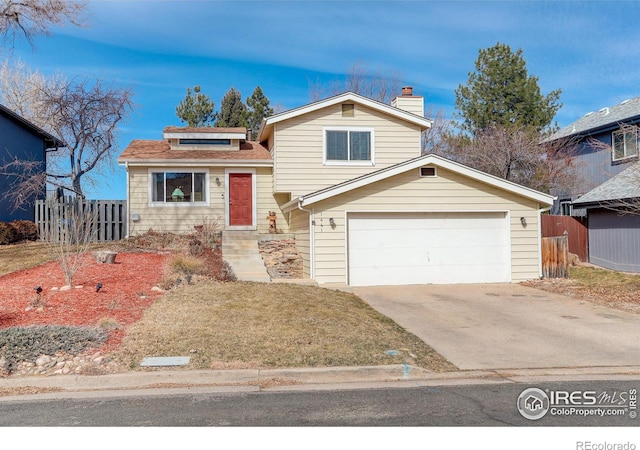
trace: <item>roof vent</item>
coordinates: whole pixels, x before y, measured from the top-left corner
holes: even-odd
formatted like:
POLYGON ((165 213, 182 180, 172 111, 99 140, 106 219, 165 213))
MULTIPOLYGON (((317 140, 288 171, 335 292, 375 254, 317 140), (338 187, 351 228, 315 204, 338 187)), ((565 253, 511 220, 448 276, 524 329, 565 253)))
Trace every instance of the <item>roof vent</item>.
POLYGON ((601 109, 598 111, 604 115, 608 115, 609 113, 609 108, 607 107, 605 107, 601 109))
POLYGON ((583 117, 588 117, 594 114, 594 112, 589 112, 583 117))
POLYGON ((623 101, 622 100, 621 105, 623 105, 631 101, 631 99, 627 99, 623 101))

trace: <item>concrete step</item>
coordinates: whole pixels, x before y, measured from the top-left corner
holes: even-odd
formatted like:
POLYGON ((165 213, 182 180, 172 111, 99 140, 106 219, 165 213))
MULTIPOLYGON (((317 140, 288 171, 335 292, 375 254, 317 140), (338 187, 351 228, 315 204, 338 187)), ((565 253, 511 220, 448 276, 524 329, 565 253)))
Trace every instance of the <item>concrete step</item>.
POLYGON ((222 238, 222 251, 223 257, 230 265, 234 273, 239 280, 247 281, 270 282, 271 280, 259 252, 258 241, 258 233, 249 231, 224 231, 222 238))

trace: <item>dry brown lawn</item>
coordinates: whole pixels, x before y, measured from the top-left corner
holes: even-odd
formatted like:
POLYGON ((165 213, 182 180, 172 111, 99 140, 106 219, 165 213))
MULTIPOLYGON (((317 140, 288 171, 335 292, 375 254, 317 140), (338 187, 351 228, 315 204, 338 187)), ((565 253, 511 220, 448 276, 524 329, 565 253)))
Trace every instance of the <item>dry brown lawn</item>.
POLYGON ((339 291, 300 285, 280 283, 269 284, 245 282, 219 283, 204 281, 192 286, 185 286, 175 289, 153 304, 145 313, 142 319, 129 330, 120 349, 115 355, 120 362, 135 369, 146 356, 191 356, 190 368, 315 367, 378 365, 408 363, 438 372, 458 369, 419 339, 374 310, 357 296, 339 291), (400 355, 392 356, 385 354, 386 350, 397 350, 400 355))
POLYGON ((566 279, 547 279, 530 281, 523 284, 544 290, 587 300, 591 302, 635 313, 640 313, 640 274, 633 274, 618 272, 586 265, 570 267, 570 276, 566 279))
POLYGON ((27 242, 23 243, 10 245, 0 245, 0 276, 22 270, 31 268, 51 260, 51 255, 44 243, 40 242, 27 242))

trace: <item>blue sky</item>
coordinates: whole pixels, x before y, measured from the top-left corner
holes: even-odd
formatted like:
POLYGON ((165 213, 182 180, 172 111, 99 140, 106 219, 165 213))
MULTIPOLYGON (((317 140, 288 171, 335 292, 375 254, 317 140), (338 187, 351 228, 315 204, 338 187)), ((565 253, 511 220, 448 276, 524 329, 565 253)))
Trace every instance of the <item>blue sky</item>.
MULTIPOLYGON (((530 74, 537 76, 543 93, 560 88, 562 107, 555 119, 563 127, 587 113, 640 95, 640 32, 635 25, 640 21, 640 1, 382 1, 223 1, 201 0, 160 1, 143 0, 131 1, 88 1, 88 22, 86 28, 66 27, 55 29, 53 35, 36 38, 33 48, 18 40, 12 52, 3 57, 18 58, 45 74, 60 72, 69 77, 99 77, 134 90, 136 109, 130 120, 121 128, 118 155, 132 139, 160 139, 163 126, 181 124, 174 111, 189 86, 197 85, 219 105, 224 94, 232 85, 246 97, 259 84, 272 103, 286 110, 309 102, 310 85, 340 79, 353 64, 359 62, 373 70, 384 69, 402 74, 403 84, 414 86, 414 94, 424 96, 427 109, 444 110, 449 117, 454 113, 455 87, 465 83, 480 50, 500 42, 511 46, 514 51, 521 48, 530 74)), ((118 167, 99 179, 98 187, 88 189, 89 198, 125 199, 125 169, 118 167)))

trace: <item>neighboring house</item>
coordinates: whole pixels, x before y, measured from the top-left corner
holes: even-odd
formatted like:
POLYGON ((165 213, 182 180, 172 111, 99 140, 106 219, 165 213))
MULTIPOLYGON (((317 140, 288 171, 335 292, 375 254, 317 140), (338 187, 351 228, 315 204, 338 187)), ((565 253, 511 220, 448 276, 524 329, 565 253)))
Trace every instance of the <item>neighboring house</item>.
POLYGON ((567 139, 576 144, 576 157, 581 175, 580 187, 559 197, 559 201, 555 204, 552 213, 586 217, 588 232, 588 246, 589 262, 613 270, 640 272, 640 216, 631 214, 620 214, 624 203, 636 202, 640 194, 640 173, 638 159, 640 146, 638 128, 640 121, 640 97, 624 101, 618 105, 587 114, 577 121, 555 134, 551 139, 567 139), (595 139, 601 144, 594 144, 595 139))
POLYGON ((132 234, 145 232, 149 229, 188 233, 205 219, 218 218, 224 230, 245 230, 249 233, 269 233, 269 212, 276 212, 278 233, 294 233, 297 247, 303 258, 305 275, 323 284, 376 285, 397 284, 511 282, 537 278, 541 275, 540 242, 540 210, 552 205, 553 197, 477 171, 435 155, 421 156, 421 135, 432 123, 423 117, 423 97, 413 96, 411 87, 404 90, 389 106, 349 92, 265 118, 255 142, 245 140, 246 129, 190 128, 165 127, 163 140, 131 142, 118 160, 128 171, 129 229, 132 234))
MULTIPOLYGON (((43 173, 46 169, 47 153, 64 146, 63 142, 4 106, 0 104, 0 167, 14 160, 31 161, 40 162, 43 173)), ((34 221, 35 211, 34 207, 36 199, 44 198, 46 194, 46 186, 43 184, 41 193, 25 199, 23 203, 16 210, 12 201, 4 195, 13 188, 17 177, 9 175, 0 175, 0 222, 6 222, 17 220, 27 220, 34 221)))
POLYGON ((640 97, 626 100, 615 106, 603 108, 595 112, 590 112, 550 137, 548 141, 563 140, 569 143, 575 158, 579 179, 576 187, 572 191, 555 193, 558 198, 552 207, 551 214, 586 217, 586 210, 571 204, 574 200, 605 182, 625 169, 638 160, 638 130, 634 125, 640 124, 640 97), (600 144, 593 144, 596 140, 600 144))

